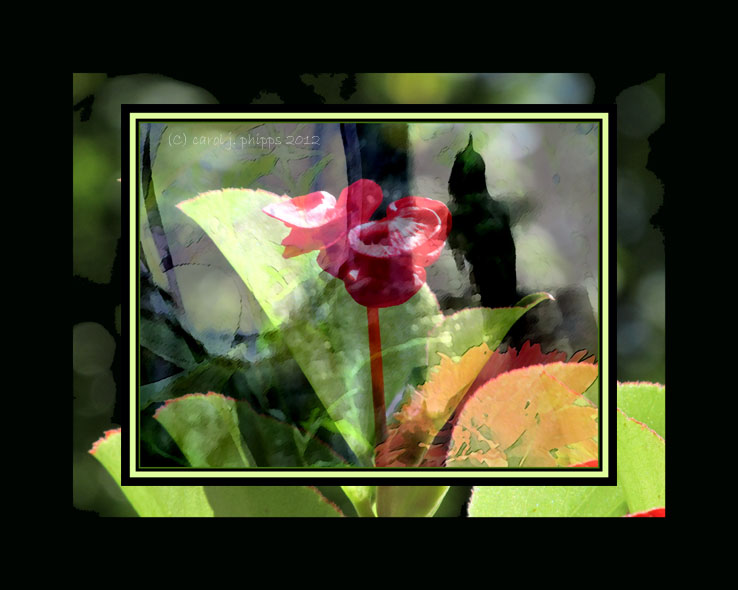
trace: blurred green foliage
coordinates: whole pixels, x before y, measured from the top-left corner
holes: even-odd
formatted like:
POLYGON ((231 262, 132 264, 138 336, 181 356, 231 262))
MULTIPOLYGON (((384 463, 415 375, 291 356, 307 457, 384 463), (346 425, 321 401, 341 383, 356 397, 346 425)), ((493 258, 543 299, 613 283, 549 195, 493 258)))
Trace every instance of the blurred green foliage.
MULTIPOLYGON (((598 99, 598 85, 617 88, 617 83, 585 74, 399 74, 281 74, 247 86, 240 82, 178 80, 159 74, 114 75, 81 73, 73 75, 73 266, 75 293, 73 338, 74 414, 73 491, 75 509, 105 516, 133 515, 133 511, 109 475, 86 451, 106 429, 119 425, 121 408, 118 402, 116 353, 120 346, 120 290, 116 288, 116 252, 121 227, 120 170, 120 104, 125 103, 195 104, 225 102, 279 103, 294 100, 332 104, 409 104, 413 103, 460 104, 587 104, 598 99)), ((665 115, 665 75, 659 74, 616 89, 616 96, 600 95, 599 100, 615 99, 618 106, 617 237, 618 379, 665 382, 665 289, 663 224, 663 179, 652 168, 664 145, 656 140, 662 134, 665 115)), ((442 509, 446 515, 458 514, 464 489, 459 487, 448 498, 461 497, 458 503, 442 509)))

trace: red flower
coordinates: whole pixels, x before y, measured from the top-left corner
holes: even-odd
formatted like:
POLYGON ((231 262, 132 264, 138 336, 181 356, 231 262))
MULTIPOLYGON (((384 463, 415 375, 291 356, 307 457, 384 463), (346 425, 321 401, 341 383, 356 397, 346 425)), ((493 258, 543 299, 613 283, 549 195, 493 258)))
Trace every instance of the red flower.
POLYGON ((316 262, 328 273, 343 280, 349 294, 360 304, 369 307, 388 307, 404 303, 421 288, 426 279, 425 268, 438 259, 451 226, 451 214, 442 202, 420 197, 405 197, 389 205, 386 218, 378 221, 368 221, 382 201, 382 191, 374 181, 361 179, 343 190, 337 202, 333 196, 325 192, 312 193, 265 207, 264 212, 286 224, 292 231, 281 243, 286 247, 283 256, 287 258, 315 250, 321 250, 316 262))

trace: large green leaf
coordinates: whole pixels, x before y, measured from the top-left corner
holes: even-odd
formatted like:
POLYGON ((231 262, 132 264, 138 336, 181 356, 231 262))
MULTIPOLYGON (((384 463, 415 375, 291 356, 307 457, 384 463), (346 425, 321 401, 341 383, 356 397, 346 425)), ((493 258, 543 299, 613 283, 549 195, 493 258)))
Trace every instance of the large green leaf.
MULTIPOLYGON (((363 465, 371 465, 373 453, 373 414, 366 309, 349 296, 342 282, 323 272, 317 264, 315 252, 287 259, 283 258, 281 242, 289 231, 282 223, 264 214, 262 210, 267 204, 282 201, 282 197, 263 191, 235 190, 211 191, 179 204, 179 208, 203 228, 243 280, 261 306, 272 325, 283 330, 284 341, 352 450, 363 465)), ((423 378, 426 365, 427 334, 441 316, 437 301, 426 285, 405 304, 380 310, 380 320, 387 405, 405 390, 406 385, 423 378)))
POLYGON ((295 486, 121 486, 121 438, 119 429, 107 433, 90 451, 101 463, 114 479, 139 515, 143 517, 333 517, 343 515, 313 488, 295 486))
POLYGON ((665 506, 665 443, 663 439, 638 422, 630 419, 618 409, 617 418, 618 458, 617 463, 618 486, 480 486, 474 488, 469 507, 469 515, 485 517, 500 516, 539 516, 546 517, 589 516, 596 517, 619 516, 665 506))
POLYGON ((617 387, 617 406, 630 417, 642 422, 661 436, 665 438, 665 387, 659 384, 642 382, 635 383, 619 383, 617 387))
POLYGON ((617 415, 618 426, 617 439, 618 467, 617 471, 618 483, 622 488, 630 512, 639 512, 665 506, 665 442, 663 438, 641 423, 626 416, 622 411, 618 410, 617 415))

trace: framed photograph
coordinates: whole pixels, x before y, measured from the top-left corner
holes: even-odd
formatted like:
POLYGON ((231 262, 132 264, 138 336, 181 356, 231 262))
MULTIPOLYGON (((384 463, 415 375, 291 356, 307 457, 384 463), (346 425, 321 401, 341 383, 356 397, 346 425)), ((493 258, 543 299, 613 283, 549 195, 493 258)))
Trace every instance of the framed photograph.
POLYGON ((266 105, 246 107, 123 105, 123 235, 129 235, 127 300, 122 323, 129 338, 128 422, 122 429, 123 485, 265 484, 542 485, 615 485, 615 459, 614 288, 614 107, 519 106, 291 107, 266 105))

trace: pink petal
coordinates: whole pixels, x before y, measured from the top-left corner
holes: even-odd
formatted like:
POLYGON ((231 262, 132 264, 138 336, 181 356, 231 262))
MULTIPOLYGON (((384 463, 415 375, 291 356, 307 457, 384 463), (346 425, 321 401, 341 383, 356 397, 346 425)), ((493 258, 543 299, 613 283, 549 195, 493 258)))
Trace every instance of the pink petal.
POLYGON ((289 227, 307 229, 318 228, 344 215, 343 211, 336 207, 336 199, 324 190, 293 198, 283 202, 268 205, 262 209, 266 214, 283 222, 289 227))
POLYGON ((285 253, 282 255, 286 258, 303 253, 318 249, 323 249, 340 240, 345 241, 345 219, 338 218, 314 229, 307 229, 296 227, 292 229, 290 233, 282 242, 285 247, 285 253), (290 255, 287 252, 295 252, 290 255))
POLYGON ((353 251, 362 255, 378 258, 403 257, 412 257, 412 265, 427 266, 433 263, 439 257, 447 236, 444 223, 434 210, 429 208, 407 206, 382 220, 367 222, 351 229, 349 233, 349 245, 353 251))
POLYGON ((412 219, 418 226, 425 226, 424 230, 418 227, 418 231, 423 231, 426 238, 426 243, 415 247, 413 253, 416 259, 416 263, 427 266, 436 261, 440 255, 451 228, 451 214, 447 207, 439 201, 420 197, 411 196, 400 199, 389 205, 387 219, 401 218, 412 219), (429 211, 435 215, 430 216, 429 211))

